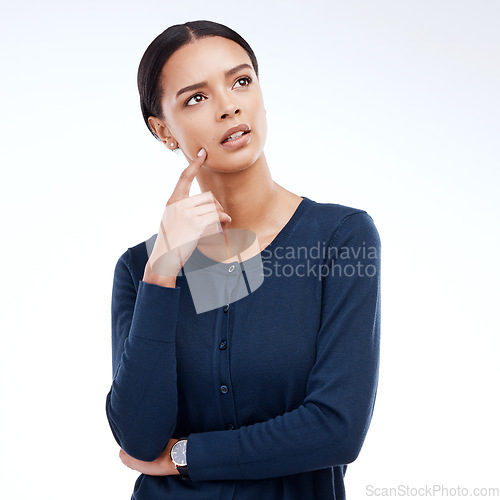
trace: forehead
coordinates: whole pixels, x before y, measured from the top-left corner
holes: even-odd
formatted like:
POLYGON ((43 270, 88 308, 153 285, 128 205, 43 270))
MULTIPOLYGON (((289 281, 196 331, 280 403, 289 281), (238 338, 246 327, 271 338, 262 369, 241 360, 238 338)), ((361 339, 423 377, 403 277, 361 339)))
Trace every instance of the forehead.
POLYGON ((242 63, 247 63, 253 67, 249 55, 239 44, 223 37, 216 36, 202 38, 186 45, 177 50, 166 62, 161 73, 162 87, 165 94, 176 93, 181 87, 218 77, 223 76, 224 72, 242 63))

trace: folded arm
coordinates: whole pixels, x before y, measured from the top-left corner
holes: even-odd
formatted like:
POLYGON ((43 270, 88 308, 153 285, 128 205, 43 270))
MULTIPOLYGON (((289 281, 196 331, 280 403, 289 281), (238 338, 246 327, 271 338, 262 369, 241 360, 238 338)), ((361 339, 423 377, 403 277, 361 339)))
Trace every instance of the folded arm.
POLYGON ((106 412, 111 429, 116 440, 122 449, 134 458, 146 461, 152 461, 159 457, 167 444, 175 429, 177 413, 177 378, 176 371, 175 338, 180 292, 180 288, 165 287, 140 281, 137 292, 128 266, 129 252, 125 252, 118 261, 115 270, 112 297, 112 327, 113 381, 106 402, 106 412))

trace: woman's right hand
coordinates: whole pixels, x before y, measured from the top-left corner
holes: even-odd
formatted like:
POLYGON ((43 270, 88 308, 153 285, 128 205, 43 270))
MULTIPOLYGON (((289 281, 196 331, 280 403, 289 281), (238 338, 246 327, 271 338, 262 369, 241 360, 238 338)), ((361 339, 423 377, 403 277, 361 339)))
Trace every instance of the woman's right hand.
POLYGON ((211 191, 206 192, 190 197, 189 194, 192 183, 201 166, 206 158, 206 152, 203 148, 199 153, 181 174, 172 194, 167 203, 161 220, 157 238, 146 265, 143 281, 166 286, 174 286, 177 275, 196 247, 201 237, 222 232, 222 224, 231 222, 231 218, 224 210, 211 191))

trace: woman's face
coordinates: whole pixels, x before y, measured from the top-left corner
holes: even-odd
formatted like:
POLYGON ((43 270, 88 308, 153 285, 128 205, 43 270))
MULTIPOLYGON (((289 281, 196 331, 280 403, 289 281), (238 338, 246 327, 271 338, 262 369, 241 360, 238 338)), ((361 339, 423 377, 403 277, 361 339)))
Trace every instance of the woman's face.
POLYGON ((241 170, 253 164, 262 155, 267 133, 267 123, 261 88, 248 54, 239 44, 223 37, 216 36, 203 38, 180 48, 169 59, 164 66, 160 75, 163 92, 162 99, 162 106, 164 121, 156 119, 151 123, 166 125, 161 132, 164 137, 175 139, 188 161, 192 160, 201 148, 205 148, 207 156, 204 166, 210 169, 225 172, 241 170), (241 146, 230 148, 221 144, 224 135, 228 130, 242 124, 247 125, 251 131, 244 135, 241 146))

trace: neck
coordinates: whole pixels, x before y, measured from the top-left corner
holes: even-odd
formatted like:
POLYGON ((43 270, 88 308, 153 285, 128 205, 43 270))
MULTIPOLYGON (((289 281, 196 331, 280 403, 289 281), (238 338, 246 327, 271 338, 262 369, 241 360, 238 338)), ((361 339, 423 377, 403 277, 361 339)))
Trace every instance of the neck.
POLYGON ((219 172, 202 167, 196 176, 201 192, 211 191, 233 220, 227 227, 245 229, 257 231, 263 222, 269 219, 278 197, 283 189, 272 180, 264 153, 263 152, 256 162, 246 169, 235 172, 219 172))

